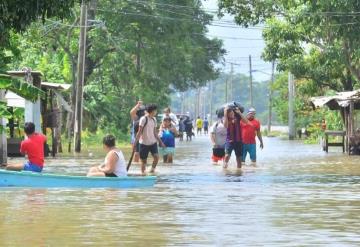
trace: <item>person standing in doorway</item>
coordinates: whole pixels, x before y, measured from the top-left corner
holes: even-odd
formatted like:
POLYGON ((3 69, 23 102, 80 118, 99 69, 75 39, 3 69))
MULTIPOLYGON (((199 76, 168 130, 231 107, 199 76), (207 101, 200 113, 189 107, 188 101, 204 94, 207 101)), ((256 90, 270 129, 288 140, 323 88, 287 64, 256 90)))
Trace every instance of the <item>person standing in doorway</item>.
POLYGON ((205 116, 205 118, 203 122, 203 127, 205 136, 206 135, 208 134, 208 130, 209 122, 205 116))
POLYGON ((141 171, 144 176, 146 173, 146 166, 147 162, 148 154, 151 153, 153 157, 153 161, 150 173, 154 172, 158 163, 159 159, 158 149, 157 142, 159 143, 161 147, 166 147, 159 137, 158 132, 156 128, 157 126, 157 122, 155 117, 157 113, 157 106, 154 104, 149 104, 146 108, 146 115, 140 118, 139 129, 136 136, 133 148, 134 150, 136 147, 135 145, 138 141, 140 144, 139 150, 141 163, 141 171))
POLYGON ((256 164, 256 142, 255 137, 257 136, 260 142, 260 147, 262 150, 264 146, 260 129, 261 123, 260 125, 260 121, 255 118, 256 112, 255 108, 250 108, 247 114, 248 124, 241 120, 242 136, 243 147, 242 150, 242 162, 245 162, 247 154, 248 153, 249 153, 251 161, 256 164))
POLYGON ((196 121, 197 133, 197 135, 200 135, 202 131, 203 125, 203 121, 200 117, 199 115, 196 121))

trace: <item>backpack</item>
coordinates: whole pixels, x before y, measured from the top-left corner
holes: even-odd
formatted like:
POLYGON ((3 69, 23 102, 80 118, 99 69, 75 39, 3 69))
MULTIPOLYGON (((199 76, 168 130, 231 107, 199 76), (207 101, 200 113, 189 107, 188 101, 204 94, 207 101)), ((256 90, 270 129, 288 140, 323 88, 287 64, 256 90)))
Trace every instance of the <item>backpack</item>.
MULTIPOLYGON (((134 121, 134 131, 135 135, 137 134, 139 130, 140 118, 138 120, 134 121)), ((145 118, 146 119, 144 124, 143 129, 143 131, 148 122, 148 118, 146 115, 145 118)))

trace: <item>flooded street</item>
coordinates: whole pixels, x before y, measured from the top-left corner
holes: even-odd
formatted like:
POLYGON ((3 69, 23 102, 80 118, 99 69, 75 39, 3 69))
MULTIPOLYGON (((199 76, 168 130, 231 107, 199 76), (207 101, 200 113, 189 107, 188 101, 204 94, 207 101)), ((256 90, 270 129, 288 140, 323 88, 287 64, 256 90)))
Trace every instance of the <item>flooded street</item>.
MULTIPOLYGON (((221 166, 215 166, 210 163, 211 149, 208 137, 202 136, 191 142, 178 143, 176 153, 175 163, 171 165, 159 164, 157 170, 159 177, 155 188, 126 190, 96 189, 43 189, 1 188, 0 213, 0 246, 78 246, 83 245, 106 246, 272 246, 357 246, 360 242, 360 170, 359 157, 342 154, 338 148, 332 148, 329 154, 322 152, 319 145, 305 145, 297 141, 290 142, 276 138, 264 138, 264 151, 258 150, 258 167, 250 167, 249 160, 241 173, 235 169, 235 160, 233 159, 228 170, 224 171, 221 166)), ((77 174, 86 172, 88 168, 101 162, 103 157, 97 156, 90 158, 67 158, 47 160, 46 172, 67 173, 77 174)), ((139 173, 139 166, 133 165, 131 171, 139 173)))

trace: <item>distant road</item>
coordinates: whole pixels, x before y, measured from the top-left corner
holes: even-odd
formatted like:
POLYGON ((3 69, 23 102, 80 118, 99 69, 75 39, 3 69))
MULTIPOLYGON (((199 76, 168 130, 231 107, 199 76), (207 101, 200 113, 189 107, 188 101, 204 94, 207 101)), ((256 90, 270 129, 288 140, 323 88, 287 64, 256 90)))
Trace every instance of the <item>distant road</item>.
MULTIPOLYGON (((288 126, 271 126, 271 131, 278 131, 283 133, 287 133, 289 132, 288 130, 288 126)), ((262 125, 261 128, 261 130, 265 130, 267 127, 267 125, 262 125)))

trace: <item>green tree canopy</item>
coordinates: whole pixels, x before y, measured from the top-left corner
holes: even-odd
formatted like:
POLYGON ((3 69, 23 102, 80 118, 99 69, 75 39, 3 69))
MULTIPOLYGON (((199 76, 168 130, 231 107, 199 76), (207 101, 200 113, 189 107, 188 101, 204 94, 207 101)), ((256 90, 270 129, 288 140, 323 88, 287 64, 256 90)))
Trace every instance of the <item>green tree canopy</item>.
MULTIPOLYGON (((99 0, 89 3, 88 13, 87 46, 84 96, 85 118, 84 126, 93 130, 99 127, 103 128, 110 126, 122 131, 127 129, 129 122, 129 110, 135 104, 137 99, 141 99, 145 102, 156 102, 161 107, 168 105, 171 92, 175 90, 182 91, 204 85, 210 80, 215 79, 218 75, 218 71, 215 67, 215 63, 222 61, 225 51, 222 47, 222 41, 217 39, 211 39, 206 36, 207 26, 213 17, 202 10, 200 1, 190 0, 182 1, 181 5, 187 7, 178 9, 178 1, 114 1, 99 0)), ((25 32, 12 38, 16 42, 21 53, 12 63, 13 67, 21 67, 26 66, 42 71, 46 80, 75 83, 79 29, 79 4, 72 9, 70 16, 60 22, 55 19, 46 20, 44 25, 40 22, 35 23, 25 32)), ((73 106, 75 102, 71 96, 67 96, 73 106)))
POLYGON ((351 90, 358 85, 360 78, 360 68, 359 64, 360 54, 360 39, 358 35, 360 28, 358 24, 360 20, 360 2, 356 0, 343 1, 333 0, 305 1, 288 1, 284 0, 266 1, 249 1, 219 0, 220 11, 235 15, 235 19, 238 24, 245 26, 261 24, 265 24, 263 35, 266 43, 264 58, 269 61, 274 60, 278 61, 278 69, 284 71, 289 70, 298 78, 304 78, 312 80, 320 88, 330 88, 336 90, 351 90))

